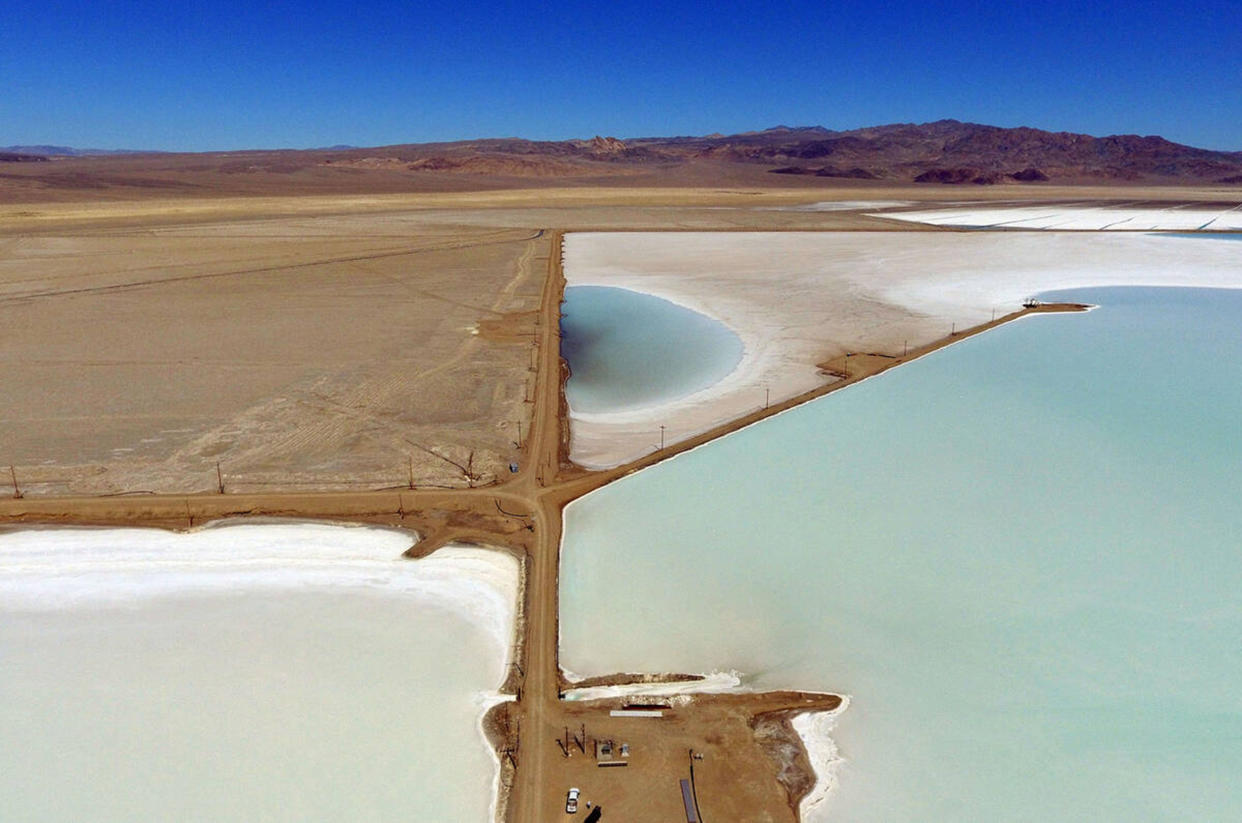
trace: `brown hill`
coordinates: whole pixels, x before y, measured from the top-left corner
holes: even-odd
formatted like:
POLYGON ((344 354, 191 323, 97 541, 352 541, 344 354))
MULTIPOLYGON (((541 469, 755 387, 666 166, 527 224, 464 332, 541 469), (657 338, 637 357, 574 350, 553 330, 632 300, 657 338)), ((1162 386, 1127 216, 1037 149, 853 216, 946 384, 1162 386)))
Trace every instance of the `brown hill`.
POLYGON ((712 186, 717 185, 783 186, 842 185, 925 182, 930 184, 1057 183, 1232 184, 1242 180, 1242 152, 1221 152, 1180 145, 1159 137, 1127 135, 1101 137, 1028 128, 1006 128, 944 120, 932 123, 887 125, 840 132, 820 127, 777 127, 743 134, 620 139, 600 135, 587 140, 541 141, 508 138, 379 147, 179 154, 129 154, 51 158, 52 162, 8 163, 0 174, 0 200, 75 199, 101 196, 147 196, 156 190, 168 195, 366 193, 472 190, 553 185, 594 185, 605 176, 612 185, 712 186))
POLYGON ((22 163, 25 162, 48 162, 48 157, 40 155, 15 152, 10 152, 0 151, 0 162, 22 163))

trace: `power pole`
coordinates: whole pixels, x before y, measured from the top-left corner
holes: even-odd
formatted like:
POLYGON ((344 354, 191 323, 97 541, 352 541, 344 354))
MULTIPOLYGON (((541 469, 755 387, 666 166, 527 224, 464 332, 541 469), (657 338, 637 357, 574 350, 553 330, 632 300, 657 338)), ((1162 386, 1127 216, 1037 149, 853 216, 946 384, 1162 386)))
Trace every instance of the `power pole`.
POLYGON ((665 425, 661 424, 660 427, 661 436, 660 441, 660 449, 663 450, 665 446, 665 425))
POLYGON ((10 470, 13 488, 13 499, 22 499, 24 496, 19 487, 15 472, 14 466, 10 464, 10 470))
POLYGON ((764 407, 765 411, 769 406, 770 402, 770 388, 765 387, 765 400, 764 407))
POLYGON ((218 493, 223 494, 226 492, 219 461, 215 463, 217 477, 218 493))
POLYGON ((408 455, 408 487, 411 491, 415 489, 413 467, 412 455, 408 455))

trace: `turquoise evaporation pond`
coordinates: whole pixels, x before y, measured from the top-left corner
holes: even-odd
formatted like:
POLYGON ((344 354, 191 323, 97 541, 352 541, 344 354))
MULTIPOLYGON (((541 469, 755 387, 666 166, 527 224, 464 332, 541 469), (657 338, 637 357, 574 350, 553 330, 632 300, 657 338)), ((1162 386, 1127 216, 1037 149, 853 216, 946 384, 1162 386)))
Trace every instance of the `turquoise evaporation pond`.
POLYGON ((1242 293, 1216 290, 1102 289, 1062 293, 1061 298, 1103 304, 1090 314, 1036 316, 974 338, 619 481, 573 504, 568 510, 562 579, 562 660, 574 672, 741 670, 752 688, 792 687, 848 693, 854 699, 833 733, 845 761, 821 819, 836 821, 1222 821, 1242 818, 1242 477, 1242 293))
POLYGON ((743 355, 743 344, 735 332, 717 320, 662 298, 621 288, 594 286, 573 286, 566 289, 562 322, 562 351, 573 372, 565 388, 571 410, 582 413, 602 413, 624 411, 671 401, 711 386, 734 370, 743 355))

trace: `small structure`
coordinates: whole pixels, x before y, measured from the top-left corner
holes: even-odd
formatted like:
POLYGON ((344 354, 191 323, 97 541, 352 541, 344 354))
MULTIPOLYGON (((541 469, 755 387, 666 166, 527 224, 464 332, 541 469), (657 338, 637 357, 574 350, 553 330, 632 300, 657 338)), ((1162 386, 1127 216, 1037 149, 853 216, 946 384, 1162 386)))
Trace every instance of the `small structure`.
MULTIPOLYGON (((597 767, 624 767, 629 765, 627 759, 615 759, 614 755, 615 747, 613 740, 603 740, 595 739, 595 754, 597 767)), ((628 744, 622 744, 623 756, 628 758, 628 744)))

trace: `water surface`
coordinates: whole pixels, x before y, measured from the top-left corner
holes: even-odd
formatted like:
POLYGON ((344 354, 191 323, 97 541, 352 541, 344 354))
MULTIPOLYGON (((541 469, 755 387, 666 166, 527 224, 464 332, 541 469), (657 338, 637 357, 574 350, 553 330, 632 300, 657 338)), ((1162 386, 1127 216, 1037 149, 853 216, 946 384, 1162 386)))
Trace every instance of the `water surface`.
POLYGON ((708 387, 729 375, 741 360, 743 345, 736 333, 717 320, 662 298, 621 288, 594 286, 573 286, 566 289, 562 323, 562 353, 573 371, 565 390, 571 410, 581 413, 608 413, 653 406, 683 397, 708 387))
POLYGON ((398 561, 411 539, 386 531, 303 525, 224 528, 224 541, 133 530, 0 534, 0 820, 49 823, 145 821, 294 821, 487 820, 495 773, 491 755, 477 730, 481 693, 495 689, 503 677, 506 645, 485 621, 487 593, 470 587, 471 561, 398 561))
POLYGON ((1207 239, 1242 241, 1242 233, 1216 232, 1185 232, 1181 233, 1173 232, 1163 232, 1161 236, 1180 238, 1207 239))
POLYGON ((834 821, 1214 821, 1242 819, 1242 724, 1235 688, 1242 679, 1242 556, 1237 535, 1242 534, 1242 292, 1113 288, 1056 295, 1103 306, 1089 314, 1034 317, 969 340, 608 486, 571 506, 567 514, 561 630, 564 664, 576 673, 740 669, 754 686, 839 690, 854 698, 834 734, 846 760, 825 818, 834 821), (622 627, 598 602, 615 603, 627 615, 622 627))

